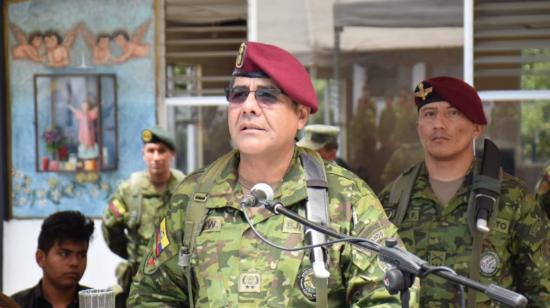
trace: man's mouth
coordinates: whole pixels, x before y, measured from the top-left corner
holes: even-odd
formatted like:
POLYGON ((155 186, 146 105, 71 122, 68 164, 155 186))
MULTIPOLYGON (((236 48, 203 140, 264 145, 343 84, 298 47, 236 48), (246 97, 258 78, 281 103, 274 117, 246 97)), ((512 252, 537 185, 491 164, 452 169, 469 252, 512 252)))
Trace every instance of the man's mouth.
POLYGON ((431 138, 431 140, 436 142, 439 141, 447 141, 450 139, 446 136, 435 136, 431 138))
POLYGON ((66 278, 75 280, 79 280, 80 276, 80 274, 75 272, 71 272, 63 274, 63 277, 66 278))
POLYGON ((240 125, 239 130, 241 131, 258 130, 265 130, 260 127, 260 126, 252 124, 248 123, 250 124, 244 124, 240 125))

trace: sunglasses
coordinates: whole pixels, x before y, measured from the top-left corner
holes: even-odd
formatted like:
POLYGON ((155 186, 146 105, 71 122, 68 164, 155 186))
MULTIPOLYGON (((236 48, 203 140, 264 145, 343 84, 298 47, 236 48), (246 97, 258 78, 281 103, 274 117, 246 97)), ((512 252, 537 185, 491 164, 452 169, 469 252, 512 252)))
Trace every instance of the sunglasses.
POLYGON ((246 101, 250 93, 253 92, 255 97, 256 101, 263 104, 272 104, 277 103, 280 95, 284 94, 282 90, 277 88, 260 88, 252 92, 249 88, 243 87, 237 87, 233 88, 225 88, 225 94, 228 102, 233 103, 240 104, 246 101))

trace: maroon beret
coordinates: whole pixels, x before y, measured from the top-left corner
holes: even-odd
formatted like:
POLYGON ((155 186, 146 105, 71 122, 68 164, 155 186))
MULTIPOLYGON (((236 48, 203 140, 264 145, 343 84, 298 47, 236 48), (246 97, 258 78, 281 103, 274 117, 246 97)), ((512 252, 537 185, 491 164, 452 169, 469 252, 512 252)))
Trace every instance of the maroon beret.
POLYGON ((232 74, 233 76, 256 77, 267 77, 273 80, 281 90, 295 102, 299 104, 311 107, 311 113, 315 113, 318 108, 318 99, 309 75, 304 66, 292 55, 288 52, 278 47, 272 45, 255 42, 243 42, 240 47, 236 62, 236 67, 232 74))
POLYGON ((443 77, 436 77, 422 81, 415 89, 415 102, 419 110, 423 106, 429 103, 441 101, 445 101, 462 112, 466 117, 474 123, 485 125, 487 122, 484 112, 482 102, 476 90, 464 81, 451 77, 441 76, 443 77))

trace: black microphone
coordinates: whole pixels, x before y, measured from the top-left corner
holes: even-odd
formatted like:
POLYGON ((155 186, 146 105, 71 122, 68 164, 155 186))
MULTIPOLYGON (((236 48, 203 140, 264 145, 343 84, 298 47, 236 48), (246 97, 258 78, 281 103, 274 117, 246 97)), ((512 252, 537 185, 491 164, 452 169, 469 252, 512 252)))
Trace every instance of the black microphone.
POLYGON ((250 194, 242 198, 240 202, 241 207, 255 207, 263 205, 267 201, 272 201, 274 193, 272 188, 268 184, 262 183, 258 183, 251 188, 250 194))
MULTIPOLYGON (((484 187, 480 187, 475 190, 475 202, 477 215, 476 216, 476 226, 479 231, 486 233, 490 231, 487 221, 488 221, 493 211, 494 206, 496 206, 496 201, 500 193, 484 187)), ((480 176, 484 176, 499 182, 500 166, 499 148, 495 144, 488 139, 485 139, 483 156, 481 165, 480 176)))

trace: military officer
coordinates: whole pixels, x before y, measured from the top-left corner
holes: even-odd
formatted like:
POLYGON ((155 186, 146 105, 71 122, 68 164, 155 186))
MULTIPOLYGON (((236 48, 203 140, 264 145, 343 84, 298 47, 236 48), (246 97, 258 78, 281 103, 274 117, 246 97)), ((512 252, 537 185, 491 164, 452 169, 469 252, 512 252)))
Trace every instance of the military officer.
MULTIPOLYGON (((522 181, 508 174, 503 174, 498 182, 500 187, 498 201, 489 220, 489 233, 482 233, 470 225, 470 215, 475 215, 469 208, 473 201, 472 182, 478 184, 483 181, 478 175, 478 163, 474 156, 473 141, 481 135, 487 123, 482 104, 476 90, 461 80, 450 77, 435 77, 422 82, 415 88, 415 102, 418 108, 417 132, 424 150, 424 161, 409 169, 381 192, 380 199, 389 217, 399 227, 399 234, 409 250, 434 265, 442 265, 450 267, 460 274, 487 284, 496 284, 516 291, 525 295, 533 307, 546 307, 550 301, 550 228, 548 220, 522 181)), ((421 307, 458 307, 460 302, 456 286, 437 277, 429 276, 421 281, 420 302, 421 307)), ((489 307, 491 303, 488 297, 480 293, 470 292, 468 296, 468 307, 489 307)))
POLYGON ((160 223, 155 241, 151 243, 147 254, 132 285, 129 303, 135 307, 183 306, 212 307, 314 307, 323 302, 330 307, 343 306, 379 307, 400 306, 399 298, 390 295, 383 287, 383 266, 374 253, 355 248, 348 244, 336 244, 327 249, 326 269, 330 274, 328 280, 315 276, 308 253, 302 250, 290 252, 268 246, 254 234, 243 215, 249 215, 256 229, 271 241, 287 247, 297 248, 307 243, 302 226, 281 215, 275 215, 264 208, 241 209, 239 202, 258 182, 270 185, 275 192, 274 197, 290 209, 304 215, 309 188, 305 184, 311 170, 319 171, 317 180, 327 182, 327 203, 316 204, 326 211, 330 225, 342 233, 381 241, 385 238, 395 236, 396 229, 389 223, 377 198, 370 188, 354 174, 334 164, 325 161, 314 151, 295 146, 295 135, 307 123, 310 113, 317 112, 318 104, 312 83, 303 65, 288 52, 275 46, 256 42, 246 42, 241 45, 232 80, 226 92, 228 103, 228 126, 232 142, 236 149, 223 156, 205 168, 188 175, 178 188, 169 205, 168 214, 160 223))
POLYGON ((338 146, 338 135, 340 131, 339 127, 330 125, 316 124, 308 125, 304 128, 305 134, 297 143, 297 145, 317 151, 322 158, 328 161, 333 161, 344 168, 349 169, 349 167, 344 160, 337 156, 338 146))
POLYGON ((131 280, 146 251, 146 245, 154 233, 155 227, 166 212, 166 204, 178 184, 184 177, 183 173, 170 167, 175 155, 175 140, 169 132, 162 128, 156 126, 143 131, 141 137, 143 142, 142 155, 147 166, 147 170, 133 173, 129 179, 120 184, 105 210, 102 219, 102 228, 103 236, 110 250, 126 260, 120 263, 117 267, 116 272, 118 283, 121 288, 117 297, 117 307, 124 307, 130 287, 131 280))
POLYGON ((535 189, 536 194, 536 198, 539 203, 541 207, 547 214, 550 219, 550 161, 548 161, 545 166, 543 172, 542 176, 538 182, 535 189))

